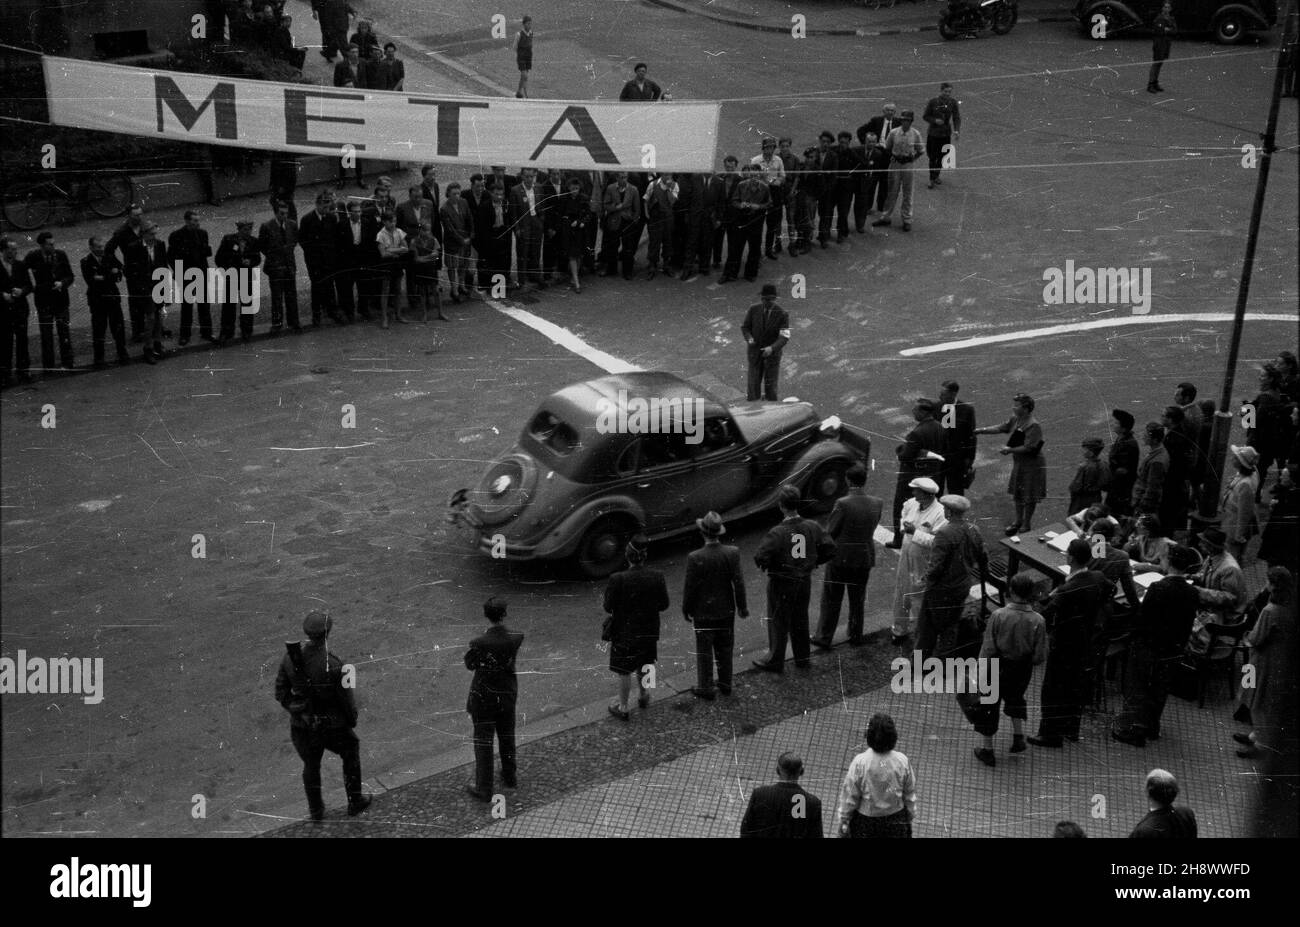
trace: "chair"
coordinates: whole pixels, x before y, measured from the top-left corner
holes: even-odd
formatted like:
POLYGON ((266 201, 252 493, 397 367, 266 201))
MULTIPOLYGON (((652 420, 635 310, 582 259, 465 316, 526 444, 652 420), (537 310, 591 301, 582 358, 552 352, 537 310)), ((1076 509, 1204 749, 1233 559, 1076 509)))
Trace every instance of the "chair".
POLYGON ((1236 655, 1245 653, 1247 649, 1241 639, 1252 629, 1259 615, 1248 612, 1241 622, 1230 625, 1208 623, 1204 626, 1209 635, 1209 642, 1204 653, 1192 655, 1197 669, 1199 708, 1204 708, 1210 679, 1216 667, 1226 668, 1225 680, 1229 690, 1229 698, 1233 693, 1233 684, 1236 673, 1236 655))

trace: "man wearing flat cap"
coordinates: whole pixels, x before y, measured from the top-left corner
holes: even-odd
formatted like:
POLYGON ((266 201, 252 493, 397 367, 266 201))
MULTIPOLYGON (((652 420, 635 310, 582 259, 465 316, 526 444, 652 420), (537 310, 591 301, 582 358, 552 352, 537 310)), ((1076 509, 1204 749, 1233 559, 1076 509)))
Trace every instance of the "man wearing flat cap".
POLYGON ((500 745, 502 780, 506 788, 517 787, 517 767, 515 730, 518 687, 515 666, 516 657, 524 638, 524 634, 508 631, 504 624, 508 605, 502 597, 493 596, 484 604, 483 612, 490 625, 487 631, 471 641, 464 658, 465 667, 474 672, 466 707, 472 719, 476 774, 474 784, 467 786, 468 794, 481 801, 490 801, 493 793, 493 737, 500 745))
POLYGON ((694 696, 708 700, 715 698, 714 665, 717 669, 716 691, 725 696, 731 695, 733 662, 735 616, 738 610, 741 618, 749 618, 744 580, 738 547, 721 543, 726 528, 718 513, 711 511, 695 522, 704 540, 704 546, 688 555, 683 596, 683 614, 686 620, 693 623, 696 637, 697 685, 692 690, 694 696))
POLYGON ((958 623, 972 585, 987 579, 987 556, 982 539, 977 529, 965 520, 971 504, 965 496, 945 495, 938 499, 944 510, 947 523, 936 532, 925 577, 925 588, 917 631, 916 648, 924 659, 932 655, 941 634, 958 623))
POLYGON ((912 415, 917 424, 906 436, 903 443, 896 448, 899 465, 892 510, 892 522, 894 526, 894 538, 887 546, 897 549, 901 549, 903 537, 900 518, 904 502, 912 497, 911 481, 918 477, 936 478, 940 473, 944 462, 943 453, 947 438, 941 423, 935 419, 936 404, 931 399, 921 398, 913 402, 912 415))
POLYGON ((747 399, 751 401, 763 399, 776 402, 780 361, 782 352, 790 338, 791 331, 788 313, 776 303, 777 289, 774 284, 765 284, 761 291, 761 302, 750 307, 742 325, 742 334, 747 345, 748 367, 747 399))
POLYGON ((324 751, 336 752, 342 760, 349 815, 355 816, 370 806, 372 798, 363 793, 359 753, 359 740, 354 732, 357 720, 351 670, 345 675, 342 661, 328 651, 327 640, 332 624, 328 614, 314 610, 306 616, 302 627, 309 640, 302 645, 291 645, 280 666, 275 685, 275 699, 291 714, 291 740, 304 764, 303 779, 311 820, 322 820, 324 813, 320 768, 324 751))
POLYGON ((876 562, 874 533, 879 523, 883 504, 879 498, 867 495, 865 488, 867 469, 861 462, 851 465, 846 474, 848 493, 835 502, 828 524, 828 532, 836 547, 835 556, 827 566, 824 579, 819 622, 812 644, 822 649, 830 649, 838 625, 842 600, 848 596, 848 640, 852 646, 863 644, 865 595, 870 573, 876 562))
POLYGON ((829 561, 835 554, 836 545, 817 523, 799 516, 800 490, 787 483, 779 488, 778 502, 784 519, 765 536, 755 557, 756 565, 768 574, 767 596, 769 651, 768 656, 753 661, 754 666, 767 672, 783 673, 787 639, 792 647, 796 668, 810 667, 809 607, 811 592, 811 576, 816 567, 829 561))
POLYGON ((1140 453, 1138 444, 1132 433, 1135 420, 1133 414, 1121 409, 1114 409, 1111 415, 1110 427, 1114 439, 1110 447, 1107 460, 1110 482, 1105 501, 1112 515, 1119 517, 1133 514, 1132 489, 1136 479, 1140 453))

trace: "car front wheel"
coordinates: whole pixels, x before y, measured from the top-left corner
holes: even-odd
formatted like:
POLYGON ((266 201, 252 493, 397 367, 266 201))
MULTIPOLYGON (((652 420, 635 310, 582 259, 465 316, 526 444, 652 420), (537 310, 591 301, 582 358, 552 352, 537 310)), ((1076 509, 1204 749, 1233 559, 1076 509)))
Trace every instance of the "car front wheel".
POLYGON ((1228 45, 1241 43, 1246 34, 1246 26, 1245 17, 1239 12, 1230 10, 1221 14, 1215 21, 1213 29, 1214 35, 1217 42, 1228 45))
POLYGON ((830 460, 822 463, 815 469, 806 486, 805 492, 810 512, 819 513, 830 511, 834 504, 846 491, 846 472, 849 464, 843 460, 830 460))
POLYGON ((626 516, 605 516, 600 518, 587 529, 578 547, 578 564, 584 575, 590 578, 604 578, 616 571, 623 562, 626 545, 636 530, 634 522, 626 516))

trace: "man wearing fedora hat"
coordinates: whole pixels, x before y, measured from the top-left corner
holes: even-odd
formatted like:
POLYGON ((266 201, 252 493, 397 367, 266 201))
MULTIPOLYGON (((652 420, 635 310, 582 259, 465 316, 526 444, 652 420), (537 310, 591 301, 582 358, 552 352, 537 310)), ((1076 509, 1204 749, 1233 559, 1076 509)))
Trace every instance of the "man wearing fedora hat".
POLYGON ((920 617, 918 621, 916 647, 923 659, 932 655, 941 633, 958 623, 973 582, 984 582, 987 576, 987 556, 982 539, 977 529, 965 520, 971 504, 965 496, 945 495, 938 500, 943 507, 947 523, 936 532, 927 570, 920 617))
POLYGON ((776 304, 777 288, 772 284, 764 284, 761 291, 761 302, 750 307, 742 325, 742 334, 747 345, 748 367, 747 399, 752 402, 760 398, 776 402, 781 354, 790 337, 791 332, 788 312, 776 304))
POLYGON ((754 660, 753 665, 761 670, 777 673, 783 673, 787 639, 790 643, 796 667, 810 667, 809 607, 811 591, 811 576, 815 568, 834 557, 836 545, 815 521, 802 518, 798 512, 800 493, 797 487, 787 484, 780 487, 777 500, 784 519, 765 536, 755 557, 756 565, 768 574, 767 601, 769 652, 766 658, 754 660))
POLYGON ((855 463, 847 470, 848 493, 836 501, 829 519, 828 532, 836 547, 835 556, 828 565, 825 573, 819 623, 811 643, 822 649, 830 649, 838 623, 842 600, 847 594, 849 611, 848 622, 848 640, 852 646, 863 644, 865 594, 871 570, 876 561, 874 533, 879 523, 883 504, 882 500, 866 494, 867 469, 862 463, 855 463))
POLYGON ((1259 453, 1254 447, 1231 445, 1230 450, 1235 472, 1222 491, 1219 509, 1220 526, 1226 536, 1226 546, 1239 564, 1244 561, 1245 549, 1250 540, 1258 531, 1258 521, 1255 495, 1257 491, 1259 478, 1257 468, 1260 457, 1259 453))
POLYGON ((604 594, 603 605, 609 616, 609 669, 619 677, 618 700, 607 707, 610 713, 623 722, 630 720, 630 700, 632 687, 636 688, 638 705, 642 710, 649 708, 651 697, 642 675, 648 675, 657 659, 657 644, 661 629, 660 615, 670 604, 666 581, 663 572, 645 567, 648 554, 648 538, 639 532, 629 540, 625 550, 628 568, 611 576, 604 594))
MULTIPOLYGON (((1244 574, 1238 561, 1226 548, 1228 537, 1221 528, 1211 527, 1201 532, 1198 543, 1204 559, 1200 570, 1193 579, 1202 608, 1213 613, 1213 623, 1226 626, 1236 624, 1242 620, 1249 600, 1244 574)), ((1204 629, 1202 620, 1198 617, 1190 648, 1204 650, 1203 645, 1209 642, 1209 632, 1204 629)))
POLYGON ((324 813, 320 768, 324 751, 336 752, 342 760, 349 815, 357 815, 371 805, 371 796, 363 794, 359 752, 359 740, 354 732, 357 720, 357 710, 351 687, 345 682, 343 661, 328 651, 327 641, 332 625, 332 619, 322 611, 312 611, 304 618, 303 629, 309 640, 303 645, 290 645, 290 651, 281 661, 275 684, 275 699, 291 714, 291 737, 295 749, 304 763, 303 780, 312 820, 322 820, 324 813))
POLYGON ((718 513, 711 511, 695 522, 704 540, 704 546, 688 555, 683 596, 683 615, 688 622, 693 622, 696 637, 697 685, 691 690, 696 697, 711 700, 715 697, 714 663, 718 670, 716 691, 727 697, 732 691, 734 624, 737 611, 742 619, 749 617, 744 580, 738 547, 720 543, 726 527, 718 513))
POLYGON ((471 641, 464 658, 465 667, 474 672, 466 707, 472 719, 476 774, 474 784, 467 787, 467 793, 481 801, 490 801, 493 791, 493 736, 500 744, 502 779, 507 789, 517 786, 515 724, 518 685, 515 668, 516 657, 524 638, 522 633, 510 632, 503 623, 507 612, 507 602, 499 596, 492 596, 483 606, 484 615, 490 625, 486 632, 471 641))

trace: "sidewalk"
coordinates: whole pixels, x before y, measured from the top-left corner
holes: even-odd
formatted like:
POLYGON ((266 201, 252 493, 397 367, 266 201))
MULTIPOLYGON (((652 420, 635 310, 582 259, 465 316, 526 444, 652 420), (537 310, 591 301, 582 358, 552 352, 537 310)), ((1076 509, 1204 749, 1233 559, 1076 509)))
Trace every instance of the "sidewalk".
MULTIPOLYGON (((867 37, 931 31, 937 31, 938 18, 944 6, 942 0, 897 0, 893 6, 873 10, 863 3, 838 0, 818 0, 812 3, 794 3, 781 0, 641 0, 653 5, 759 31, 790 33, 794 15, 805 16, 807 36, 852 36, 867 37)), ((1020 0, 1018 25, 1043 22, 1073 22, 1070 0, 1020 0)))
MULTIPOLYGON (((834 813, 841 778, 852 757, 862 750, 866 722, 875 711, 890 712, 899 727, 899 749, 911 759, 918 781, 916 837, 1048 837, 1057 820, 1076 820, 1091 837, 1125 837, 1147 810, 1143 781, 1150 768, 1166 767, 1180 779, 1182 801, 1196 811, 1202 837, 1248 836, 1259 780, 1257 762, 1236 758, 1230 716, 1235 701, 1220 678, 1213 681, 1205 709, 1171 696, 1163 716, 1163 737, 1140 750, 1110 740, 1108 726, 1122 699, 1111 681, 1099 711, 1085 715, 1081 740, 1060 750, 1034 748, 1015 756, 1008 754, 1010 727, 1005 718, 995 741, 997 767, 984 767, 971 753, 978 740, 951 695, 892 692, 890 661, 898 655, 884 630, 869 636, 867 645, 814 655, 811 671, 791 667, 779 678, 751 670, 736 677, 733 697, 705 703, 686 693, 661 697, 626 724, 604 714, 604 701, 588 706, 586 722, 536 740, 521 739, 517 790, 504 791, 504 820, 463 792, 474 775, 469 763, 384 792, 363 817, 347 818, 337 809, 322 823, 301 822, 270 833, 276 837, 437 836, 516 837, 735 837, 753 787, 775 780, 775 760, 785 749, 800 752, 807 771, 801 784, 822 800, 825 833, 835 835, 834 813)), ((1036 730, 1041 667, 1030 686, 1028 734, 1036 730)))

